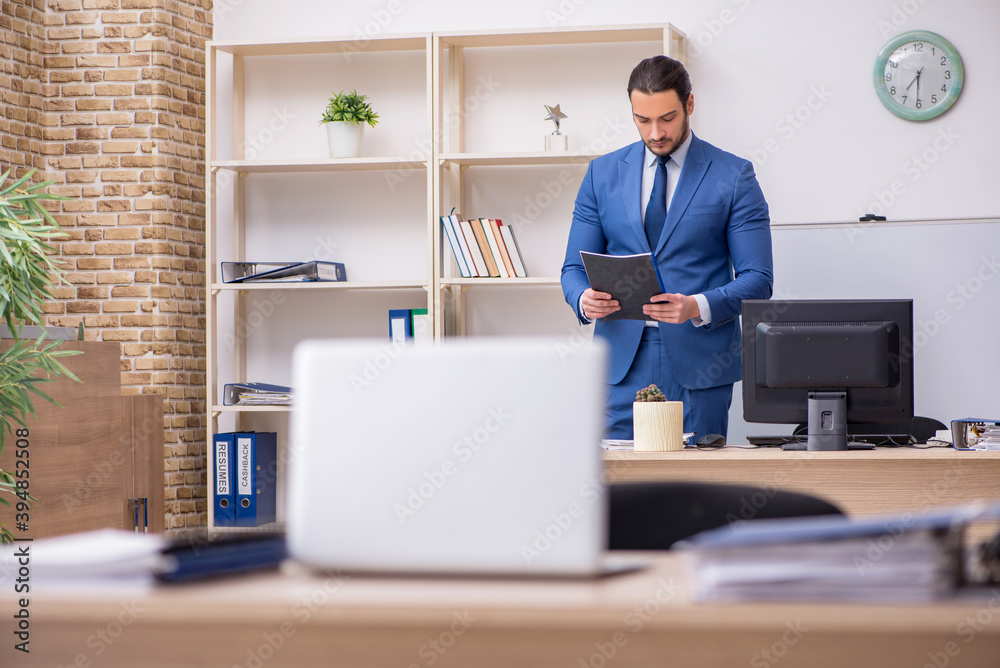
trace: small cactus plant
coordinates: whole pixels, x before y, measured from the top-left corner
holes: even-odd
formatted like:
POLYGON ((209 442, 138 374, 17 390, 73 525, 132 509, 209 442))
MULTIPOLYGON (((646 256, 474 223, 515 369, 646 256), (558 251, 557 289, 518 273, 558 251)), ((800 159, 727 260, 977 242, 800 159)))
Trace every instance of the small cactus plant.
POLYGON ((667 399, 663 393, 654 383, 642 389, 637 392, 635 401, 640 402, 665 402, 667 399))

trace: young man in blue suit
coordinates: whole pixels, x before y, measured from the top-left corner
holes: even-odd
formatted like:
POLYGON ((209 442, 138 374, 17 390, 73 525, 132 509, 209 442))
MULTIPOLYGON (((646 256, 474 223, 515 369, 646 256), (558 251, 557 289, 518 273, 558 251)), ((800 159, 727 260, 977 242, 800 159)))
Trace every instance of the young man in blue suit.
POLYGON ((632 404, 637 390, 655 382, 671 400, 684 402, 684 431, 726 436, 733 384, 741 375, 740 311, 742 299, 770 299, 773 280, 769 211, 751 163, 700 140, 690 131, 689 118, 695 108, 689 76, 682 64, 663 55, 641 61, 629 77, 628 92, 641 141, 592 161, 578 193, 561 278, 564 295, 583 324, 596 320, 595 333, 610 342, 607 438, 632 439, 632 404), (620 308, 613 295, 591 290, 579 251, 619 255, 653 252, 666 293, 654 296, 644 310, 655 322, 603 319, 620 308))

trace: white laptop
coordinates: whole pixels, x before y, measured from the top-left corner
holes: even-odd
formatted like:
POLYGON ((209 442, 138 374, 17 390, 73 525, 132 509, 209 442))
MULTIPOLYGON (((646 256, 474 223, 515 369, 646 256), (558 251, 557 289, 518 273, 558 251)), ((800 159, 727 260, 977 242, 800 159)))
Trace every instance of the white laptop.
POLYGON ((289 457, 287 534, 290 556, 316 568, 388 573, 588 575, 602 572, 606 516, 599 444, 603 427, 606 350, 601 341, 578 347, 558 338, 451 339, 434 345, 399 347, 383 340, 310 340, 296 346, 293 365, 295 396, 289 457))

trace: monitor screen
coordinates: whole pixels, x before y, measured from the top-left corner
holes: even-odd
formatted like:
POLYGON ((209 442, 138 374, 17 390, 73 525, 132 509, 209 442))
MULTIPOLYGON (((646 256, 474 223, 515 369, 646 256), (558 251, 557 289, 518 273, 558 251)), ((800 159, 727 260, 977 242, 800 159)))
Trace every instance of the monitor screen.
POLYGON ((913 418, 912 300, 747 300, 743 302, 743 387, 744 419, 749 422, 808 424, 808 450, 839 450, 847 448, 847 423, 901 423, 913 418))

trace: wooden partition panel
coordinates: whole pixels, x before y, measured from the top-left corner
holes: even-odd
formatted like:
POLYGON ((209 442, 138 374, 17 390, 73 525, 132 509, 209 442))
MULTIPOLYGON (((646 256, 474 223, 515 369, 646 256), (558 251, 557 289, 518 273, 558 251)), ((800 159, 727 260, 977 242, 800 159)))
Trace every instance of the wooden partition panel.
POLYGON ((122 424, 121 447, 125 460, 124 490, 125 512, 124 529, 134 529, 137 523, 141 530, 144 524, 147 531, 162 533, 165 529, 163 422, 163 400, 159 394, 122 396, 122 424), (129 503, 129 499, 142 499, 138 506, 138 521, 129 503))
MULTIPOLYGON (((67 367, 81 379, 79 383, 63 378, 41 385, 40 389, 58 401, 59 407, 37 397, 33 400, 37 416, 26 419, 27 435, 20 431, 23 440, 9 434, 0 465, 5 471, 13 472, 20 460, 22 469, 27 468, 30 494, 37 499, 28 512, 28 521, 18 524, 14 507, 0 505, 0 521, 5 523, 15 536, 37 538, 111 526, 120 526, 124 463, 121 446, 121 423, 120 348, 117 342, 63 341, 61 348, 81 350, 83 354, 61 359, 67 367), (17 454, 25 450, 29 453, 18 458, 17 454)), ((11 340, 3 340, 0 349, 9 348, 11 340)))

